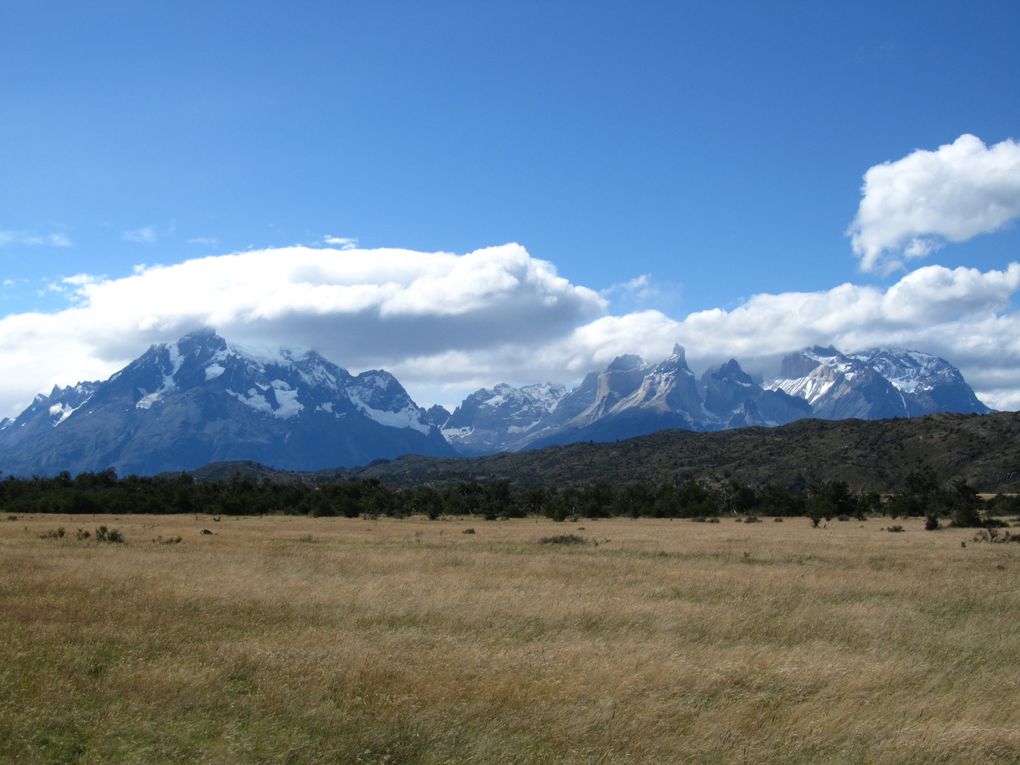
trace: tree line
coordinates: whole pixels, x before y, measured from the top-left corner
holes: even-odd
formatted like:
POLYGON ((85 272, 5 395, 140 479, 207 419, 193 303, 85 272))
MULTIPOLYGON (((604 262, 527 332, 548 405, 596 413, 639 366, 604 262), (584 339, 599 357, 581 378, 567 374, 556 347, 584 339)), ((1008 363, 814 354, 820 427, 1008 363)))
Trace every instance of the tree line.
POLYGON ((0 481, 0 512, 11 514, 38 513, 94 514, 173 514, 252 515, 285 514, 317 516, 401 516, 419 514, 434 518, 444 515, 476 515, 489 519, 537 515, 559 520, 606 517, 709 518, 724 516, 807 516, 816 524, 834 518, 863 518, 877 513, 897 517, 927 516, 933 528, 943 519, 962 526, 980 526, 990 514, 1020 513, 1020 497, 1001 495, 986 503, 962 479, 944 487, 928 471, 909 474, 902 491, 884 496, 872 491, 856 492, 844 481, 819 482, 801 491, 770 485, 755 487, 735 481, 712 483, 690 480, 675 484, 594 484, 586 486, 516 487, 508 481, 464 482, 448 486, 391 487, 373 478, 321 484, 285 483, 236 475, 229 479, 199 482, 188 474, 152 477, 129 476, 121 478, 112 469, 96 473, 25 478, 9 476, 0 481))

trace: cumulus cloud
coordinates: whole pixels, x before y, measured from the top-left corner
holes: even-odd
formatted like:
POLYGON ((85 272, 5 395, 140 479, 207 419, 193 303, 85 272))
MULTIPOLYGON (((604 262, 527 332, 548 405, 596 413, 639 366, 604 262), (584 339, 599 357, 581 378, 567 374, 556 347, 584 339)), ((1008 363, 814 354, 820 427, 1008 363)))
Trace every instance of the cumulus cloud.
POLYGON ((940 266, 923 267, 909 273, 886 289, 847 283, 826 291, 755 296, 732 311, 713 310, 691 314, 682 322, 678 332, 693 358, 716 364, 733 355, 759 372, 773 371, 780 352, 815 344, 833 344, 846 352, 881 346, 915 349, 938 354, 960 367, 968 381, 990 406, 1007 409, 1020 408, 1020 392, 1015 384, 1020 377, 1020 313, 1012 309, 1011 300, 1020 288, 1020 263, 1012 263, 1003 270, 951 269, 940 266))
POLYGON ((901 159, 872 167, 865 173, 859 209, 848 231, 855 254, 859 257, 862 270, 891 270, 902 265, 904 261, 924 257, 947 242, 962 242, 983 234, 994 232, 1020 216, 1020 143, 1008 139, 989 147, 973 135, 965 134, 934 151, 918 150, 901 159))
POLYGON ((912 271, 887 288, 846 283, 824 291, 756 295, 732 310, 699 311, 677 320, 656 309, 610 314, 605 296, 560 277, 551 263, 532 257, 522 246, 510 244, 462 254, 386 249, 280 248, 193 259, 175 265, 143 267, 120 279, 79 273, 59 281, 69 304, 61 311, 8 315, 0 320, 0 415, 15 415, 39 391, 85 379, 104 379, 154 343, 173 340, 193 329, 209 326, 238 343, 312 348, 353 371, 382 367, 395 373, 419 402, 456 404, 470 390, 497 382, 574 381, 625 353, 637 353, 651 361, 666 357, 676 341, 684 344, 695 372, 735 356, 752 372, 773 374, 782 354, 811 344, 830 344, 851 352, 879 344, 936 352, 959 366, 986 403, 997 408, 1020 408, 1020 313, 1011 307, 1020 286, 1020 262, 992 271, 931 266, 912 271))
POLYGON ((775 374, 783 354, 813 344, 832 344, 848 352, 879 346, 914 349, 939 354, 959 366, 980 397, 993 408, 1020 409, 1020 314, 1011 308, 1011 300, 1020 288, 1020 264, 1014 263, 1002 270, 950 269, 934 265, 915 270, 887 288, 846 284, 822 291, 755 295, 733 310, 714 309, 692 313, 680 321, 654 310, 601 316, 551 343, 483 349, 476 352, 454 351, 442 355, 413 358, 400 363, 401 378, 421 384, 434 380, 465 381, 487 386, 498 379, 517 381, 577 379, 589 370, 604 368, 617 354, 636 353, 651 361, 667 356, 675 342, 684 344, 690 365, 698 372, 735 357, 751 372, 767 377, 775 374))
POLYGON ((7 415, 53 383, 68 384, 82 379, 107 376, 154 342, 170 341, 191 330, 208 325, 232 340, 253 345, 285 345, 315 348, 338 363, 356 369, 378 366, 393 368, 403 359, 457 350, 470 351, 510 344, 543 344, 602 314, 606 302, 594 291, 561 278, 551 263, 531 257, 522 246, 511 244, 461 255, 390 249, 362 250, 291 247, 193 259, 171 266, 139 267, 132 275, 114 280, 80 274, 63 279, 58 286, 68 294, 71 305, 59 312, 10 315, 0 320, 0 400, 7 415))

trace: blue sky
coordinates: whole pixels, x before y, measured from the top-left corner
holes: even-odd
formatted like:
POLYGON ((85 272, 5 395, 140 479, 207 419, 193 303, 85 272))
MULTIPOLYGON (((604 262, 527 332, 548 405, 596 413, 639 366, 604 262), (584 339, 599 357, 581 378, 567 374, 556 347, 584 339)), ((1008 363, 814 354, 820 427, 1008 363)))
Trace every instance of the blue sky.
MULTIPOLYGON (((94 299, 61 279, 78 274, 128 279, 139 264, 178 264, 197 257, 294 245, 321 246, 326 236, 352 238, 361 250, 389 248, 462 254, 514 241, 575 285, 601 294, 608 317, 654 308, 677 323, 699 311, 739 309, 752 295, 831 290, 844 282, 885 291, 920 265, 1000 271, 1016 259, 1020 235, 1012 221, 902 265, 863 271, 846 233, 860 206, 862 177, 869 168, 974 135, 989 147, 1020 136, 1020 4, 1013 2, 850 3, 664 2, 212 2, 0 2, 0 314, 13 318, 35 311, 51 315, 94 299), (639 288, 612 287, 638 278, 639 288)), ((443 385, 449 401, 485 376, 430 380, 424 366, 405 366, 410 380, 434 400, 443 385)), ((149 327, 78 366, 81 374, 99 373, 154 337, 149 327)), ((992 311, 1001 318, 1015 308, 1015 290, 1008 290, 992 311)), ((585 363, 578 361, 560 377, 576 377, 585 363)), ((335 361, 357 368, 360 357, 335 361)), ((399 370, 402 359, 379 357, 399 370)))

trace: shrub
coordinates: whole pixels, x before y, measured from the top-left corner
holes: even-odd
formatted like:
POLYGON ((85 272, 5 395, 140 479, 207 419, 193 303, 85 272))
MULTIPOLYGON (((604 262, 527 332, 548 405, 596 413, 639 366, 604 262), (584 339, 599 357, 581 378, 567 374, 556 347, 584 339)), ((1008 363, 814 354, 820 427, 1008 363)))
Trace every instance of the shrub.
POLYGON ((893 525, 890 526, 885 529, 889 532, 903 532, 906 530, 902 526, 897 524, 898 525, 893 525))
POLYGON ((566 534, 562 535, 556 535, 539 539, 539 544, 561 544, 565 545, 584 544, 585 542, 584 538, 574 534, 566 534))
POLYGON ((744 518, 744 523, 757 523, 761 522, 757 516, 751 515, 744 518))
POLYGON ((783 518, 778 516, 773 519, 775 523, 776 522, 783 522, 783 518))
POLYGON ((84 541, 90 538, 91 535, 89 531, 78 527, 75 534, 77 541, 84 541))
POLYGON ((462 532, 462 534, 475 534, 476 532, 474 528, 465 528, 462 532))
POLYGON ((837 521, 842 522, 847 522, 851 520, 851 519, 849 515, 842 514, 837 516, 837 521))
POLYGON ((97 543, 124 543, 125 539, 120 531, 116 529, 110 529, 106 526, 102 525, 95 530, 95 536, 97 543))
POLYGON ((64 527, 59 527, 56 529, 50 530, 43 533, 39 535, 39 538, 44 539, 52 539, 63 538, 65 535, 65 531, 64 527))
POLYGON ((940 527, 940 522, 938 516, 934 514, 928 514, 926 517, 924 529, 929 531, 938 530, 940 527))

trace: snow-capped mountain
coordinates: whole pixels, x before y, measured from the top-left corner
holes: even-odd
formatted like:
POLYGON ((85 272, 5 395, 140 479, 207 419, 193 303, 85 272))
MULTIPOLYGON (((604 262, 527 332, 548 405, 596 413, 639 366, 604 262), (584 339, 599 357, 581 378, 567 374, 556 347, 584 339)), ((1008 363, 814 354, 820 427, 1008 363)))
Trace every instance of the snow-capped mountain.
POLYGON ((451 412, 441 405, 435 404, 426 410, 430 424, 442 429, 451 416, 451 412))
POLYGON ((730 359, 726 364, 707 370, 701 378, 705 399, 705 409, 719 428, 758 426, 775 426, 812 416, 812 407, 805 401, 780 390, 767 390, 760 386, 743 370, 735 359, 730 359))
POLYGON ((91 398, 99 384, 98 382, 83 382, 76 385, 63 388, 55 385, 49 395, 38 394, 32 402, 16 419, 0 421, 0 443, 12 446, 30 443, 61 424, 91 398))
POLYGON ((851 356, 865 363, 888 380, 905 398, 909 417, 940 411, 986 414, 992 411, 978 399, 957 368, 944 359, 933 355, 910 350, 896 350, 877 348, 851 356))
POLYGON ((976 397, 957 369, 941 358, 917 352, 876 349, 847 356, 834 348, 812 347, 785 357, 779 377, 764 386, 757 382, 733 359, 704 373, 698 382, 687 364, 683 347, 676 345, 671 356, 658 364, 647 364, 638 356, 626 355, 615 358, 603 372, 589 374, 568 394, 558 388, 554 404, 537 407, 522 390, 505 385, 472 393, 444 426, 444 433, 460 452, 473 454, 536 448, 579 441, 612 441, 671 428, 704 431, 753 426, 775 426, 810 417, 837 419, 854 417, 870 419, 913 416, 943 411, 982 413, 990 411, 976 397))
POLYGON ((442 431, 447 440, 463 454, 480 454, 509 449, 526 440, 528 434, 548 417, 567 393, 565 386, 545 383, 529 385, 518 388, 502 383, 490 388, 482 388, 468 396, 442 424, 442 431))
POLYGON ((939 412, 988 413, 958 370, 942 358, 918 352, 877 348, 852 354, 817 346, 785 356, 779 377, 762 386, 733 359, 696 379, 679 344, 667 359, 652 365, 633 355, 618 356, 602 371, 588 374, 574 390, 548 383, 515 387, 505 384, 475 391, 452 414, 440 406, 420 409, 392 374, 378 369, 353 375, 312 351, 259 352, 229 343, 210 330, 189 334, 175 343, 156 345, 105 382, 86 382, 40 394, 17 418, 0 420, 0 470, 15 474, 93 471, 113 467, 123 474, 186 470, 220 460, 253 460, 284 469, 305 470, 356 465, 410 453, 436 456, 511 451, 579 441, 613 441, 670 428, 705 431, 737 427, 779 425, 810 416, 831 419, 904 417, 939 412))
POLYGON ((811 405, 815 416, 826 419, 862 418, 873 419, 916 416, 942 411, 970 413, 986 413, 991 411, 978 400, 957 369, 942 358, 920 352, 877 348, 854 354, 844 354, 832 347, 815 347, 785 356, 779 377, 768 384, 768 388, 801 398, 811 405))
POLYGON ((314 352, 280 351, 269 355, 232 345, 211 331, 200 331, 169 344, 156 345, 104 383, 85 383, 37 397, 31 406, 0 433, 0 468, 12 473, 76 472, 114 467, 118 472, 143 474, 191 469, 217 460, 253 460, 284 469, 313 469, 357 464, 407 454, 446 455, 455 453, 395 378, 385 371, 370 371, 354 376, 314 352))
POLYGON ((703 415, 694 375, 687 366, 683 349, 677 345, 672 356, 658 364, 650 365, 634 354, 616 357, 601 373, 591 373, 575 388, 568 392, 561 386, 546 384, 515 388, 505 385, 479 390, 467 398, 444 426, 444 435, 463 453, 481 453, 518 450, 583 440, 615 440, 671 427, 698 428, 703 415))

